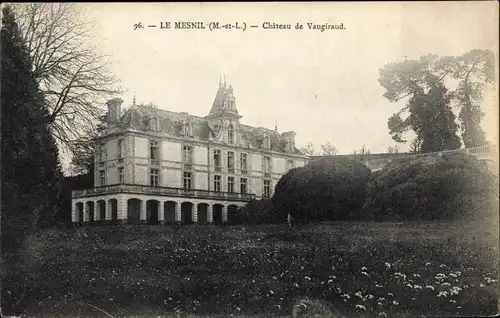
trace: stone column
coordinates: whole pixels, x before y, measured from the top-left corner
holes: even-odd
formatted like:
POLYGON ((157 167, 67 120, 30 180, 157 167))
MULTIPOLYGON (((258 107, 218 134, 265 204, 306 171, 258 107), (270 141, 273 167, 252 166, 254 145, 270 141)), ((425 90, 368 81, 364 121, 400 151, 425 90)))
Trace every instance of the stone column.
POLYGON ((210 203, 207 207, 207 222, 209 223, 213 223, 213 205, 210 205, 210 203))
POLYGON ((89 218, 90 214, 90 207, 88 202, 85 202, 84 205, 84 218, 83 222, 89 222, 90 216, 89 218))
POLYGON ((164 202, 160 201, 158 205, 158 220, 159 224, 164 224, 164 202))
POLYGON ((140 211, 140 220, 142 224, 146 224, 147 222, 147 201, 143 200, 141 200, 140 211))
POLYGON ((175 222, 180 222, 182 221, 181 210, 181 204, 180 202, 176 202, 175 209, 175 222))
POLYGON ((75 202, 72 200, 71 217, 73 223, 75 223, 79 221, 78 219, 77 221, 77 215, 76 206, 77 202, 75 202))
POLYGON ((100 219, 100 205, 98 201, 96 199, 94 202, 94 221, 99 221, 100 219))
POLYGON ((106 207, 106 210, 105 217, 108 222, 112 220, 112 204, 111 200, 109 200, 105 203, 106 207))
POLYGON ((226 223, 227 221, 227 206, 223 205, 225 206, 222 206, 222 223, 226 223))
POLYGON ((193 203, 192 210, 192 219, 193 223, 197 223, 198 221, 198 205, 195 203, 193 203))
POLYGON ((124 195, 118 195, 117 200, 117 216, 120 223, 126 223, 128 218, 128 204, 127 197, 124 195))

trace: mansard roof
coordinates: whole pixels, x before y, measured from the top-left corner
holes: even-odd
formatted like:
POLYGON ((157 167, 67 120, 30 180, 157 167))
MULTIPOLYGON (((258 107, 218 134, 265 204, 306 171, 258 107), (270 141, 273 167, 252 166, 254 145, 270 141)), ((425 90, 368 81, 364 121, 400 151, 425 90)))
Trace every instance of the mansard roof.
MULTIPOLYGON (((189 123, 192 128, 192 138, 202 140, 209 140, 212 131, 206 118, 192 115, 185 113, 179 113, 156 108, 156 107, 144 105, 134 105, 125 111, 122 116, 120 125, 121 129, 131 129, 139 131, 151 131, 151 123, 148 125, 145 119, 150 117, 150 120, 157 119, 158 128, 155 130, 159 133, 177 137, 185 137, 182 133, 184 124, 189 123)), ((254 127, 246 125, 238 124, 237 132, 241 137, 240 145, 258 149, 263 149, 263 143, 267 135, 270 141, 270 150, 278 152, 285 152, 285 143, 284 134, 280 134, 274 130, 260 127, 254 127)), ((303 154, 296 148, 294 148, 293 154, 303 154)))

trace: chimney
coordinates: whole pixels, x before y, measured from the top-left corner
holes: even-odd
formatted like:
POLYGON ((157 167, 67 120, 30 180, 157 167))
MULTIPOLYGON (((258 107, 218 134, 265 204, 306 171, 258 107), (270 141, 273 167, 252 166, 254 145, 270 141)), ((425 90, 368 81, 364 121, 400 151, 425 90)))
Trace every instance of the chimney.
POLYGON ((117 123, 120 121, 121 117, 121 105, 124 101, 119 98, 115 98, 110 100, 106 103, 108 107, 108 122, 111 123, 117 123))

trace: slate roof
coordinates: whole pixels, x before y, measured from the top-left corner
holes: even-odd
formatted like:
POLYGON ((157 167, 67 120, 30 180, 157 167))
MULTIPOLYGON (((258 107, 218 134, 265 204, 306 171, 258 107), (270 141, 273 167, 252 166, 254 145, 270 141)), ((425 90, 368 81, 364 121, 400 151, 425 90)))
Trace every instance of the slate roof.
MULTIPOLYGON (((148 118, 157 118, 159 128, 155 131, 171 136, 182 137, 183 126, 186 122, 192 124, 192 138, 202 140, 209 140, 213 132, 208 124, 209 120, 204 117, 200 117, 184 113, 179 113, 156 108, 150 105, 133 105, 125 111, 121 118, 120 125, 120 129, 133 129, 139 131, 151 131, 152 123, 145 120, 148 118)), ((236 133, 241 136, 240 145, 244 146, 249 145, 253 148, 262 149, 265 136, 269 136, 270 142, 270 150, 280 152, 286 152, 284 134, 280 134, 274 130, 259 127, 255 127, 239 124, 236 133)), ((207 117, 216 116, 227 111, 237 115, 238 114, 236 108, 228 109, 223 106, 221 102, 230 93, 232 98, 232 86, 227 87, 220 85, 212 107, 207 117)), ((294 147, 293 154, 304 155, 296 148, 294 147)))

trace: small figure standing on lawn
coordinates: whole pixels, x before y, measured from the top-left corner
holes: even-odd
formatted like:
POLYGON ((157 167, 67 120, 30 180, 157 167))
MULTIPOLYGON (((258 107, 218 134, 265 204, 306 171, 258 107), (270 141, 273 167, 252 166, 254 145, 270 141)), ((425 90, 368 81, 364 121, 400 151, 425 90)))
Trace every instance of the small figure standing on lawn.
POLYGON ((288 213, 287 222, 288 226, 291 227, 292 223, 292 218, 290 213, 288 213))

